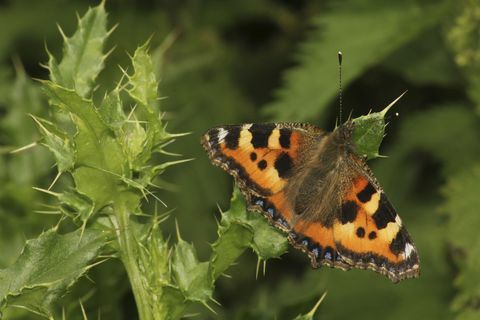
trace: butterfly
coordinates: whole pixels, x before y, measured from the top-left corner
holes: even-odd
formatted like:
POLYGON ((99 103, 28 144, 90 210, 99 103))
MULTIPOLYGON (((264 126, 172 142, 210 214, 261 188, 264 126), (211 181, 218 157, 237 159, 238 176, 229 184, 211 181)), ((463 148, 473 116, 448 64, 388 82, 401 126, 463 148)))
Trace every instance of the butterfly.
POLYGON ((353 268, 370 269, 386 276, 394 282, 418 276, 420 270, 417 250, 402 221, 363 158, 355 153, 355 145, 352 139, 355 122, 348 120, 331 132, 327 132, 313 125, 302 123, 261 123, 219 126, 209 130, 201 137, 201 142, 213 164, 220 167, 232 175, 247 201, 248 209, 260 212, 277 228, 286 232, 292 245, 308 254, 313 267, 327 266, 347 270, 353 268))

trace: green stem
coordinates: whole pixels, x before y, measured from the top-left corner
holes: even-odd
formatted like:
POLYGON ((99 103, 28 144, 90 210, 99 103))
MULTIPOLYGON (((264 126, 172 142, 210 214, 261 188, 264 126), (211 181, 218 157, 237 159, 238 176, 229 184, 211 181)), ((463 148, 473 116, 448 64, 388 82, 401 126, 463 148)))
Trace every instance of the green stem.
POLYGON ((116 215, 119 223, 118 240, 122 260, 126 269, 129 278, 136 303, 140 320, 151 320, 155 319, 152 308, 150 304, 150 295, 146 289, 142 280, 142 272, 139 267, 137 258, 139 255, 137 244, 133 233, 130 227, 130 214, 124 202, 120 200, 115 203, 116 215))

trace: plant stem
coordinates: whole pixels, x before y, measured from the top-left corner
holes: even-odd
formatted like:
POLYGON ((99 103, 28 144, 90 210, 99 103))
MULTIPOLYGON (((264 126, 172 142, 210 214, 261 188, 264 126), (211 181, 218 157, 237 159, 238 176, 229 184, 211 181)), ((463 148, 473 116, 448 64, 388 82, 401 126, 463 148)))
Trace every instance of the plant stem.
POLYGON ((119 225, 119 230, 117 233, 118 241, 122 260, 126 269, 130 282, 136 303, 140 320, 151 320, 155 319, 150 303, 150 296, 144 285, 142 278, 144 278, 138 264, 137 256, 139 256, 137 244, 135 240, 135 237, 130 227, 130 214, 123 200, 120 200, 115 203, 115 210, 119 225))

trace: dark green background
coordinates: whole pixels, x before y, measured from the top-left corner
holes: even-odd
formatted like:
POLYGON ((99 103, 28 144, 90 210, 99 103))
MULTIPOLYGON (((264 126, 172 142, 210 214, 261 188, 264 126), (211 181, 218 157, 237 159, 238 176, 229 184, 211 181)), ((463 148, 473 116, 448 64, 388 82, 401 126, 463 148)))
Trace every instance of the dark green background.
MULTIPOLYGON (((255 279, 256 255, 247 253, 228 272, 233 278, 222 278, 217 284, 215 299, 221 303, 216 316, 201 306, 192 311, 201 313, 196 319, 290 319, 309 310, 324 291, 329 292, 318 312, 318 319, 479 319, 480 269, 477 227, 480 185, 472 169, 480 160, 479 106, 480 102, 480 1, 384 1, 378 0, 356 1, 260 0, 237 1, 140 1, 111 1, 106 2, 110 25, 119 25, 108 41, 107 48, 115 47, 99 80, 105 88, 113 88, 121 72, 117 65, 127 65, 129 54, 150 37, 152 51, 171 33, 178 37, 167 53, 161 76, 160 93, 167 98, 162 103, 171 132, 193 132, 172 145, 172 150, 196 161, 174 167, 164 178, 174 190, 161 196, 175 210, 164 231, 167 235, 173 232, 174 220, 178 221, 183 238, 194 243, 201 259, 207 259, 216 234, 217 203, 226 210, 232 187, 232 178, 210 164, 199 143, 200 135, 214 125, 268 121, 308 121, 331 131, 339 114, 337 50, 344 52, 343 85, 343 115, 360 116, 371 109, 378 111, 404 91, 409 92, 393 109, 381 152, 389 158, 371 161, 371 167, 403 219, 419 250, 422 271, 421 278, 394 285, 388 279, 369 271, 311 270, 307 257, 293 249, 279 260, 268 261, 266 275, 255 279), (460 236, 466 238, 460 244, 455 241, 460 236)), ((28 113, 45 115, 48 111, 44 98, 35 91, 25 91, 29 80, 18 76, 18 70, 24 69, 28 77, 46 79, 49 73, 39 65, 47 60, 45 45, 56 55, 60 54, 62 40, 56 26, 57 22, 69 36, 76 27, 75 13, 82 14, 97 1, 28 1, 0 0, 0 191, 0 267, 11 265, 25 241, 55 223, 56 218, 34 213, 50 200, 30 188, 35 185, 46 189, 54 177, 53 160, 41 147, 13 156, 7 151, 39 139, 37 131, 28 113)), ((91 320, 101 309, 103 319, 135 319, 135 307, 127 279, 119 262, 112 260, 91 271, 96 290, 91 292, 92 284, 84 279, 62 302, 69 312, 69 319, 81 319, 77 295, 91 293, 85 304, 91 320)), ((31 319, 32 314, 19 313, 17 319, 31 319)))

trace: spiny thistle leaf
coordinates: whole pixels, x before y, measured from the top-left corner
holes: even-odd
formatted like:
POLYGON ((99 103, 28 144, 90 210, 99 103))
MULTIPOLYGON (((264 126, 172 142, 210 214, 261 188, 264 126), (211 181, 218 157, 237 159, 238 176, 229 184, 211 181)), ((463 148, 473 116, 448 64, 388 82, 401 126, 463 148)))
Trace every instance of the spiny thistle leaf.
POLYGON ((75 90, 81 97, 87 97, 92 90, 94 82, 100 71, 103 69, 106 56, 103 52, 104 42, 108 36, 107 25, 107 15, 104 9, 103 1, 99 6, 89 9, 85 15, 79 19, 77 30, 72 37, 68 38, 61 31, 64 38, 63 58, 59 65, 53 56, 49 53, 49 63, 48 67, 50 71, 51 80, 61 86, 75 90))
POLYGON ((123 105, 122 101, 120 97, 120 92, 118 88, 116 88, 109 93, 109 94, 105 96, 99 108, 99 113, 105 124, 113 130, 117 130, 121 128, 124 124, 127 119, 123 110, 123 105))
POLYGON ((172 267, 173 275, 175 276, 176 282, 186 299, 200 302, 207 304, 212 295, 213 289, 213 280, 211 275, 209 262, 199 262, 197 258, 195 248, 190 244, 180 238, 179 238, 173 253, 172 267))
POLYGON ((73 219, 81 218, 79 219, 84 222, 88 220, 94 212, 94 205, 90 199, 74 191, 67 191, 57 196, 61 203, 61 207, 60 208, 62 212, 73 219))
POLYGON ((124 170, 125 162, 122 150, 120 146, 116 141, 111 131, 102 120, 92 101, 81 97, 74 91, 59 86, 49 81, 45 81, 43 88, 50 99, 50 103, 70 112, 77 129, 77 133, 74 139, 76 147, 76 155, 77 163, 73 174, 78 191, 87 196, 94 201, 96 208, 102 207, 113 199, 117 191, 117 184, 124 170))
POLYGON ((63 235, 58 234, 53 228, 45 232, 35 239, 27 241, 24 249, 16 262, 7 269, 0 270, 0 309, 2 310, 9 306, 23 307, 46 316, 50 315, 50 304, 62 295, 92 266, 92 262, 96 259, 101 249, 108 240, 102 231, 85 229, 83 233, 79 230, 63 235))
POLYGON ((273 228, 261 214, 248 212, 244 201, 239 190, 235 189, 232 196, 230 209, 226 212, 222 213, 222 218, 218 230, 218 238, 213 245, 213 251, 211 261, 213 267, 214 277, 216 277, 225 271, 238 257, 247 247, 251 247, 262 260, 281 256, 288 248, 288 242, 286 236, 281 232, 273 228))
POLYGON ((385 133, 385 116, 388 111, 405 93, 404 93, 391 103, 380 112, 370 113, 367 115, 356 118, 352 120, 354 124, 353 139, 355 146, 355 153, 368 159, 379 157, 379 148, 385 133))
POLYGON ((59 131, 54 125, 40 118, 32 116, 32 117, 38 126, 43 137, 44 142, 43 143, 52 153, 54 155, 58 170, 61 173, 65 172, 73 168, 75 161, 75 154, 73 146, 71 141, 67 134, 59 131))
POLYGON ((162 125, 159 111, 158 94, 157 96, 158 87, 158 83, 154 69, 152 60, 148 52, 148 43, 147 43, 136 49, 134 56, 132 58, 132 62, 134 69, 134 73, 128 76, 128 80, 129 87, 126 92, 138 103, 136 114, 141 118, 139 119, 148 121, 148 125, 143 132, 137 127, 132 127, 134 136, 132 141, 138 142, 132 146, 135 150, 129 153, 137 154, 136 161, 132 163, 134 167, 143 167, 145 163, 150 156, 152 151, 156 151, 155 146, 160 145, 171 137, 165 131, 162 125), (143 151, 137 149, 141 142, 143 151))
POLYGON ((132 62, 134 69, 134 74, 128 77, 130 86, 128 92, 133 99, 147 108, 150 112, 154 112, 155 108, 158 104, 157 96, 158 84, 154 70, 153 63, 151 57, 148 53, 148 42, 137 48, 132 58, 132 62))

